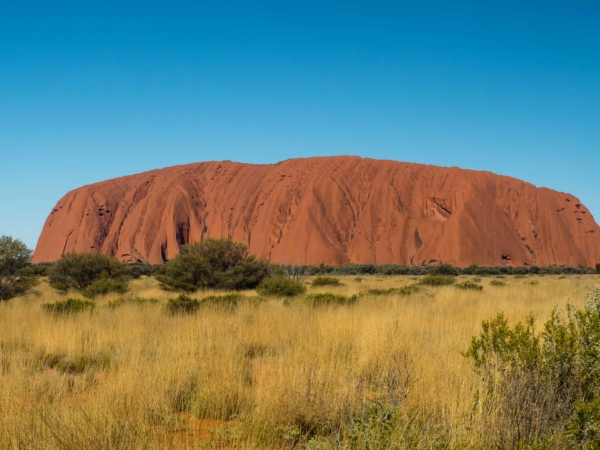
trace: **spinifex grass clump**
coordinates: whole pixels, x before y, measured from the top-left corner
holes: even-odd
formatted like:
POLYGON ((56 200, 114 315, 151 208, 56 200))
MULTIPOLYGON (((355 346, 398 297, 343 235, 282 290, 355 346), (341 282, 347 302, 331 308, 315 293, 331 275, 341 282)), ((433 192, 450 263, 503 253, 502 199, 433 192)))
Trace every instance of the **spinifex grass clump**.
POLYGON ((181 294, 177 297, 168 299, 165 308, 167 312, 172 315, 192 314, 196 312, 199 308, 201 304, 199 300, 191 298, 188 294, 181 294))
POLYGON ((342 284, 339 279, 335 277, 322 276, 318 276, 312 281, 311 285, 314 287, 325 286, 341 286, 342 284))
POLYGON ((91 301, 83 299, 69 298, 64 301, 58 301, 54 303, 47 303, 42 305, 42 308, 49 312, 53 313, 62 314, 69 314, 81 312, 87 310, 91 310, 95 307, 95 303, 91 301))
POLYGON ((39 354, 38 361, 42 367, 46 367, 57 371, 62 374, 81 374, 89 370, 105 370, 110 366, 111 360, 110 355, 106 353, 90 354, 83 353, 70 356, 59 353, 51 353, 47 354, 39 354))
POLYGON ((495 286, 498 287, 502 286, 506 286, 506 282, 499 280, 492 280, 490 283, 491 286, 495 286))
POLYGON ((427 275, 419 279, 418 284, 422 285, 435 286, 444 286, 451 285, 455 283, 455 278, 450 276, 442 275, 427 275))
POLYGON ((464 290, 471 290, 482 291, 484 287, 480 285, 471 281, 466 281, 464 282, 455 284, 454 286, 459 289, 464 290))
POLYGON ((279 276, 280 277, 265 278, 260 284, 257 289, 257 293, 262 296, 285 297, 293 297, 305 293, 306 289, 302 283, 292 279, 279 276))
POLYGON ((127 282, 120 279, 107 278, 103 278, 97 280, 93 282, 82 291, 83 296, 87 298, 92 299, 99 295, 105 295, 112 292, 123 294, 127 293, 129 289, 127 282))
POLYGON ((224 308, 232 310, 236 309, 240 301, 245 298, 243 295, 236 293, 230 293, 232 294, 220 295, 213 295, 205 297, 201 300, 201 306, 210 306, 220 308, 224 308))
POLYGON ((155 298, 145 298, 137 296, 124 296, 108 302, 108 306, 111 308, 115 308, 129 304, 136 305, 145 305, 156 304, 160 301, 155 298))
POLYGON ((368 295, 379 296, 384 296, 399 295, 408 296, 414 293, 424 289, 417 285, 410 285, 408 286, 404 286, 399 288, 379 289, 369 289, 367 292, 368 295))
POLYGON ((317 306, 326 306, 333 305, 331 306, 345 305, 353 303, 357 300, 355 296, 349 298, 343 295, 336 294, 330 293, 316 293, 314 294, 310 294, 302 298, 302 301, 316 307, 317 306))

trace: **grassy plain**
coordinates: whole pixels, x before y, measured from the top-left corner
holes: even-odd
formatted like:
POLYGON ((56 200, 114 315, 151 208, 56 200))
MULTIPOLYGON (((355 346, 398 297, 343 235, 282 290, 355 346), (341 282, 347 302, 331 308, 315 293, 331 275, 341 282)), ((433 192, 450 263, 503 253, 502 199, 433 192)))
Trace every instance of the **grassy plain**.
MULTIPOLYGON (((533 313, 543 324, 556 304, 562 307, 568 299, 580 306, 590 288, 600 285, 600 275, 504 277, 505 286, 490 285, 496 277, 482 277, 483 291, 459 290, 452 286, 430 287, 407 296, 362 296, 353 306, 313 307, 296 302, 286 305, 281 299, 242 302, 235 311, 208 307, 192 315, 168 316, 163 305, 173 294, 160 290, 154 278, 144 278, 131 282, 131 295, 160 300, 156 303, 108 306, 117 296, 98 297, 94 311, 61 316, 44 311, 40 304, 66 299, 44 283, 38 288, 40 294, 0 303, 0 448, 12 449, 307 448, 386 448, 376 439, 387 430, 348 426, 375 404, 401 399, 401 414, 392 433, 395 448, 481 448, 485 433, 473 401, 476 391, 481 387, 467 359, 460 355, 469 345, 472 336, 479 333, 482 321, 502 312, 514 323, 533 313)), ((343 286, 307 286, 308 292, 331 292, 350 296, 371 289, 386 289, 415 283, 414 277, 340 276, 343 286)), ((199 292, 192 297, 201 298, 215 292, 199 292)), ((473 276, 461 276, 458 281, 473 280, 473 276)), ((244 293, 255 298, 256 292, 244 293)))

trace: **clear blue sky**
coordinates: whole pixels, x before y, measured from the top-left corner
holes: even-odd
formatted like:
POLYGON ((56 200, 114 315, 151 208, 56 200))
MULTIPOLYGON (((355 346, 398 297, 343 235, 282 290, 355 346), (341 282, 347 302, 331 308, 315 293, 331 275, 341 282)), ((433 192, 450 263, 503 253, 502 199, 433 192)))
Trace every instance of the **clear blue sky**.
POLYGON ((252 1, 36 2, 3 0, 0 7, 0 234, 13 235, 34 247, 47 214, 62 195, 80 185, 160 167, 206 160, 231 160, 258 163, 274 162, 294 157, 347 154, 492 171, 576 195, 600 218, 600 1, 418 1, 404 2, 252 1))

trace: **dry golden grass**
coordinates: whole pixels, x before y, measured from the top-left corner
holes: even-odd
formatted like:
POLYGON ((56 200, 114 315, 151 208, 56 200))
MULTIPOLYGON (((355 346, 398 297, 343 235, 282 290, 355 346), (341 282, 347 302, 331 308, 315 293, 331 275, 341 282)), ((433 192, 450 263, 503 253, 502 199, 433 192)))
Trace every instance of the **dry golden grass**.
MULTIPOLYGON (((402 407, 418 416, 422 431, 405 447, 435 448, 443 441, 449 447, 477 448, 483 431, 471 407, 479 382, 461 352, 467 348, 472 336, 480 332, 481 321, 503 311, 511 321, 523 320, 531 312, 543 322, 556 304, 563 306, 568 298, 580 305, 589 289, 600 284, 600 276, 552 276, 520 278, 504 277, 507 286, 490 286, 491 278, 482 278, 483 292, 463 291, 451 287, 429 288, 409 296, 364 296, 353 306, 315 308, 295 303, 286 307, 281 300, 242 303, 235 312, 203 308, 196 315, 171 317, 163 312, 163 302, 174 295, 160 290, 151 277, 131 282, 132 295, 159 298, 159 304, 107 306, 116 296, 100 298, 94 311, 60 317, 43 311, 40 304, 65 299, 43 283, 39 289, 42 295, 20 298, 0 304, 0 449, 284 448, 307 444, 298 435, 334 433, 348 417, 359 411, 366 401, 357 388, 362 380, 377 380, 400 355, 408 355, 416 381, 402 407)), ((385 289, 414 283, 414 278, 363 276, 360 283, 352 276, 340 277, 344 286, 308 288, 308 292, 332 292, 351 295, 373 288, 385 289)), ((196 293, 197 298, 214 293, 196 293)))

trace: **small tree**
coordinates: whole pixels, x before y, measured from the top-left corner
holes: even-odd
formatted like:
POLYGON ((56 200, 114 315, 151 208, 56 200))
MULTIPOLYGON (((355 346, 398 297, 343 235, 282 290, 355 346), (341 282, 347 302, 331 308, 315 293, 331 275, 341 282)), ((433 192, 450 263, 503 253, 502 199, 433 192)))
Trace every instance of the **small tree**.
POLYGON ((124 279, 126 276, 121 263, 117 260, 101 254, 95 253, 73 253, 63 254, 48 275, 49 284, 53 287, 60 290, 65 290, 73 289, 81 291, 89 286, 94 282, 101 279, 124 279))
POLYGON ((236 243, 228 239, 208 239, 183 247, 181 253, 165 265, 163 274, 154 275, 164 289, 191 292, 201 289, 209 288, 239 290, 244 289, 254 289, 268 274, 268 261, 257 259, 255 255, 250 255, 246 246, 240 243, 236 243))
POLYGON ((23 269, 30 265, 30 261, 32 252, 22 241, 6 236, 0 236, 0 301, 8 300, 17 296, 26 294, 37 282, 37 278, 33 275, 24 273, 23 269))

